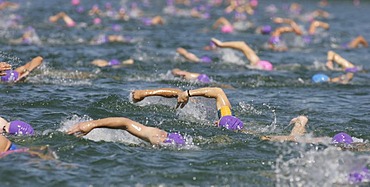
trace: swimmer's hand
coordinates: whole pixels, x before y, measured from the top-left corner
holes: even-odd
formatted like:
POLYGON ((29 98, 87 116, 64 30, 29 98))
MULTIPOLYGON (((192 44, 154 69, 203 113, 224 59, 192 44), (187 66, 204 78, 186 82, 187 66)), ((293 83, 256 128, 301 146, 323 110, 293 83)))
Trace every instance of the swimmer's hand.
POLYGON ((211 38, 211 40, 216 46, 220 47, 222 44, 223 43, 219 40, 215 38, 211 38))
POLYGON ((132 92, 132 101, 135 103, 143 100, 145 97, 144 98, 141 90, 136 90, 132 92))
POLYGON ((182 108, 187 104, 189 100, 189 96, 187 91, 186 91, 179 93, 179 94, 177 98, 178 100, 176 107, 177 109, 178 107, 182 108))
POLYGON ((6 75, 6 73, 2 71, 10 70, 11 69, 11 65, 5 62, 0 62, 0 76, 2 76, 6 75))
POLYGON ((72 134, 78 137, 81 137, 87 135, 91 130, 95 128, 95 124, 91 121, 85 121, 87 122, 83 122, 75 124, 74 126, 70 128, 67 132, 69 135, 73 135, 72 134))
POLYGON ((263 140, 271 140, 271 137, 267 136, 261 136, 260 139, 263 140))

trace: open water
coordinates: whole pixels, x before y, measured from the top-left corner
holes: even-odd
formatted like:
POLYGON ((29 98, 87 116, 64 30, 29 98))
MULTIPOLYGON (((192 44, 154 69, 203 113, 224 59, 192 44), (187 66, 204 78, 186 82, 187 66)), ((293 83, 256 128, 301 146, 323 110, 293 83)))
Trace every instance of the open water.
MULTIPOLYGON (((329 71, 324 68, 327 51, 332 50, 364 69, 370 69, 369 61, 370 57, 369 48, 347 50, 337 47, 361 34, 370 41, 369 22, 370 1, 361 1, 360 6, 354 6, 351 0, 330 1, 327 7, 319 7, 314 0, 297 1, 303 6, 303 13, 320 8, 330 13, 330 18, 320 19, 330 24, 330 30, 319 30, 313 43, 307 45, 296 37, 289 34, 283 37, 292 48, 286 52, 276 52, 263 48, 269 36, 256 34, 252 28, 227 35, 211 28, 213 23, 220 15, 232 19, 232 14, 224 14, 225 5, 209 7, 210 19, 195 19, 186 14, 174 15, 164 12, 166 3, 162 1, 136 1, 146 16, 162 15, 166 21, 165 25, 145 26, 138 17, 125 21, 102 16, 102 25, 92 25, 92 18, 87 12, 95 3, 104 10, 105 1, 82 0, 81 5, 85 10, 80 14, 67 0, 39 1, 17 0, 20 8, 1 11, 0 51, 1 58, 16 67, 39 55, 44 57, 44 63, 21 84, 0 84, 0 115, 8 120, 23 120, 32 124, 37 133, 35 137, 7 137, 20 146, 29 147, 48 145, 58 158, 57 160, 45 160, 25 154, 12 154, 0 160, 1 186, 339 186, 365 185, 369 183, 353 184, 348 183, 348 173, 356 166, 369 164, 368 152, 357 152, 339 151, 329 145, 306 145, 290 143, 272 143, 259 140, 259 135, 274 134, 288 134, 290 130, 289 120, 299 115, 307 115, 309 119, 308 131, 315 136, 330 136, 343 131, 362 141, 370 140, 370 75, 367 71, 358 73, 349 85, 333 84, 312 84, 311 75, 322 72, 334 77, 343 73, 338 71, 329 71), (139 103, 131 103, 130 96, 131 90, 167 87, 186 89, 228 84, 234 88, 224 88, 234 109, 234 114, 244 121, 246 128, 254 130, 257 134, 236 133, 211 126, 216 119, 215 100, 202 98, 195 103, 190 103, 183 109, 174 109, 177 100, 154 97, 146 99, 139 103), (85 138, 78 138, 64 134, 66 129, 79 121, 113 116, 124 116, 147 125, 186 135, 187 146, 180 148, 162 148, 154 147, 120 130, 95 130, 85 138), (212 37, 224 41, 241 40, 247 42, 261 58, 271 61, 277 70, 270 72, 247 69, 248 61, 242 54, 228 50, 204 51, 203 46, 207 45, 212 37), (208 85, 181 80, 170 75, 169 70, 179 68, 194 72, 207 73, 215 83, 208 85), (200 56, 205 55, 211 56, 215 62, 209 64, 197 64, 187 62, 176 54, 175 49, 181 46, 200 56), (135 64, 121 68, 97 68, 89 63, 95 58, 108 59, 135 59, 135 64), (121 34, 133 38, 131 43, 109 43, 92 46, 89 41, 94 37, 103 34, 121 34), (23 31, 30 26, 34 28, 40 41, 36 44, 10 44, 9 40, 21 37, 23 31), (77 27, 69 28, 61 21, 56 24, 50 24, 47 17, 65 10, 77 23, 77 27), (120 25, 121 31, 115 31, 111 29, 112 24, 120 25), (9 19, 13 19, 14 24, 9 24, 9 19)), ((271 24, 271 16, 293 17, 285 8, 294 1, 282 0, 262 0, 254 15, 248 15, 248 20, 256 25, 271 24), (274 4, 277 9, 277 13, 268 13, 264 7, 274 4)), ((123 6, 129 10, 132 1, 111 1, 114 11, 123 6)), ((294 17, 302 27, 307 29, 309 23, 294 17)), ((184 10, 191 10, 189 6, 177 6, 184 10)), ((207 1, 198 1, 198 5, 207 1)))

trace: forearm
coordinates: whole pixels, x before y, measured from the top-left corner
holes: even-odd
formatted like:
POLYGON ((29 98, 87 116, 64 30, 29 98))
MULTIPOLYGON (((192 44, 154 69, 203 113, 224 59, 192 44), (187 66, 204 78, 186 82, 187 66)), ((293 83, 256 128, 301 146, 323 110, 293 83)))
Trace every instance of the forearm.
POLYGON ((110 118, 107 118, 96 120, 91 121, 87 122, 89 126, 90 125, 94 128, 107 128, 118 129, 122 129, 126 130, 128 125, 135 122, 127 118, 121 117, 108 117, 110 118))
POLYGON ((182 90, 174 88, 159 88, 161 89, 149 90, 145 90, 145 95, 148 96, 160 96, 170 98, 177 97, 180 92, 181 94, 182 90))
POLYGON ((199 96, 210 98, 215 98, 216 100, 217 105, 217 109, 219 109, 223 106, 229 106, 231 109, 231 105, 226 95, 222 89, 217 87, 207 87, 205 88, 201 88, 193 90, 189 90, 188 92, 188 96, 190 97, 199 96))

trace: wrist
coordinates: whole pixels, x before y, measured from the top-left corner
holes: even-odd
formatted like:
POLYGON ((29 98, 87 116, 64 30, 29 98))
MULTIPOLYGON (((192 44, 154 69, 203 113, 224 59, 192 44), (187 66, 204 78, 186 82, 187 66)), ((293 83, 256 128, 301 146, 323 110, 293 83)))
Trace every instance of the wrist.
POLYGON ((187 90, 187 96, 190 97, 191 97, 190 90, 187 90))

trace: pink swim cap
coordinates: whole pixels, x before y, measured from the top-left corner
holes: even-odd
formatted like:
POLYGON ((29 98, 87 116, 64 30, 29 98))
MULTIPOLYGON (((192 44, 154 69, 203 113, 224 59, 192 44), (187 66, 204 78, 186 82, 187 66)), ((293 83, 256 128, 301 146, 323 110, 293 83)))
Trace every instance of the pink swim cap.
POLYGON ((80 4, 80 0, 71 0, 71 4, 74 6, 76 6, 80 4))
POLYGON ((249 2, 251 6, 256 7, 258 6, 258 0, 250 0, 250 2, 249 2))
POLYGON ((273 65, 268 61, 262 60, 258 62, 257 66, 264 70, 271 71, 273 70, 273 65))
POLYGON ((97 25, 101 23, 101 19, 99 18, 94 18, 93 22, 96 26, 97 25))
POLYGON ((232 25, 225 25, 221 27, 221 32, 224 33, 232 33, 233 31, 234 30, 232 25))
POLYGON ((73 27, 76 26, 76 23, 74 22, 69 22, 71 23, 67 23, 68 28, 69 27, 73 27))

